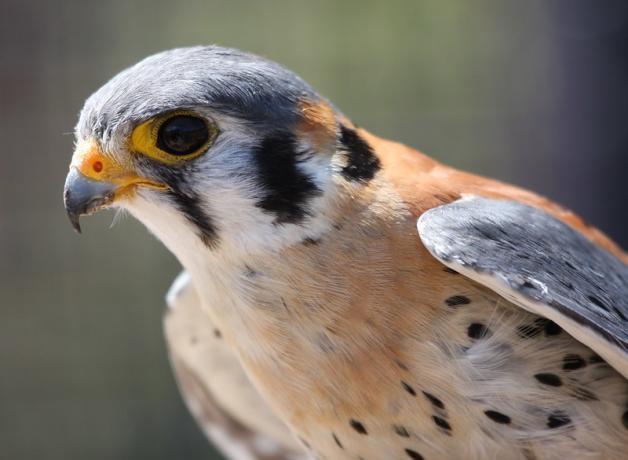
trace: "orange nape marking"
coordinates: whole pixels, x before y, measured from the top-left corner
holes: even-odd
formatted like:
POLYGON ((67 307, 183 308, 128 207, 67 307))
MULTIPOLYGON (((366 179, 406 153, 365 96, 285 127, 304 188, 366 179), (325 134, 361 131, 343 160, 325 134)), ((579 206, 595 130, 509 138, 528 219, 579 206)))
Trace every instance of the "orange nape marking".
POLYGON ((336 117, 333 110, 330 105, 323 101, 313 101, 304 99, 299 103, 299 107, 302 117, 296 129, 298 135, 305 138, 317 151, 331 151, 336 142, 337 126, 336 117))

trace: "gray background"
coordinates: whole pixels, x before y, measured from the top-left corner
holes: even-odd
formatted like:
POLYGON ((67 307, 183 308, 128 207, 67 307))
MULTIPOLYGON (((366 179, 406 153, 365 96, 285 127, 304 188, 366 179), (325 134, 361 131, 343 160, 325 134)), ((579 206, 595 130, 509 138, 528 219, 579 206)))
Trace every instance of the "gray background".
POLYGON ((452 165, 533 188, 569 206, 627 246, 626 200, 628 93, 628 1, 565 0, 281 1, 0 1, 0 459, 209 459, 214 455, 182 405, 170 373, 161 332, 162 297, 179 268, 175 259, 137 223, 127 218, 109 229, 113 214, 105 213, 85 220, 82 238, 73 233, 63 212, 61 190, 73 146, 72 129, 83 100, 118 71, 152 52, 177 46, 214 43, 242 48, 270 57, 295 70, 359 124, 380 135, 408 143, 452 165))

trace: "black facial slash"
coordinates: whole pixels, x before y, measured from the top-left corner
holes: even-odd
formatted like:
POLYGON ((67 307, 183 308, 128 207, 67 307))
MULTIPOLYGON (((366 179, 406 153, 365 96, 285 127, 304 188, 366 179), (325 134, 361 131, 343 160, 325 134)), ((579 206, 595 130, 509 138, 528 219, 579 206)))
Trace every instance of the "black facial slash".
POLYGON ((341 124, 340 129, 340 140, 341 148, 347 158, 347 163, 342 170, 342 175, 348 180, 353 181, 366 182, 370 181, 381 167, 379 159, 375 154, 370 146, 365 140, 360 137, 356 131, 341 124))
POLYGON ((300 223, 308 214, 308 202, 314 197, 322 193, 313 181, 310 176, 298 167, 299 162, 303 152, 299 152, 295 136, 291 133, 286 132, 272 135, 264 139, 254 152, 254 159, 258 173, 257 177, 263 192, 256 205, 265 211, 275 215, 275 224, 300 223))
POLYGON ((168 195, 177 208, 188 221, 195 227, 197 235, 208 248, 215 248, 218 243, 218 235, 212 219, 205 211, 202 206, 200 197, 192 188, 187 185, 186 178, 191 176, 190 167, 178 167, 166 166, 152 161, 149 166, 151 170, 160 181, 169 186, 168 195))
POLYGON ((194 193, 171 190, 169 193, 178 208, 190 223, 196 227, 198 235, 205 245, 210 248, 216 247, 218 240, 216 230, 211 219, 204 211, 201 206, 199 197, 194 193))

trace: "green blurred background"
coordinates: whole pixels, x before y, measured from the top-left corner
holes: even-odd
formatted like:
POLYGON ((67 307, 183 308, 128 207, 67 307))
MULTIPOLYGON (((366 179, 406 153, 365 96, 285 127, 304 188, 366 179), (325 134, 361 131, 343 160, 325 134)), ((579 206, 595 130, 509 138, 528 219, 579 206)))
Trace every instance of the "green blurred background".
POLYGON ((627 1, 572 0, 274 1, 0 1, 0 347, 0 459, 207 459, 216 457, 183 406, 170 373, 161 331, 163 296, 179 268, 175 259, 137 223, 127 218, 110 229, 112 213, 84 219, 84 236, 74 234, 64 214, 61 191, 73 144, 72 129, 84 99, 118 71, 149 54, 171 47, 213 43, 247 49, 278 61, 300 74, 360 125, 380 135, 406 142, 452 165, 533 188, 569 206, 626 245, 628 78, 627 1))

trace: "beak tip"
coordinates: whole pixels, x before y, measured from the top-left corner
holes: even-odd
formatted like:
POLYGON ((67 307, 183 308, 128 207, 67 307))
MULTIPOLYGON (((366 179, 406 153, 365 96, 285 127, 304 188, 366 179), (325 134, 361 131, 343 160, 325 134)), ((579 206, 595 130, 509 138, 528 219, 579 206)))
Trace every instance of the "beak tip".
POLYGON ((81 235, 82 231, 80 224, 80 216, 78 215, 69 215, 69 218, 72 226, 77 233, 81 235))
POLYGON ((107 182, 99 182, 84 176, 76 169, 72 168, 67 176, 63 194, 65 208, 69 219, 72 226, 77 233, 81 233, 80 219, 81 215, 90 214, 107 205, 113 201, 115 186, 107 182))
POLYGON ((70 190, 66 187, 63 194, 64 202, 64 206, 66 210, 67 215, 70 222, 75 231, 79 234, 81 234, 80 217, 81 213, 76 211, 75 207, 71 205, 71 195, 70 190))

